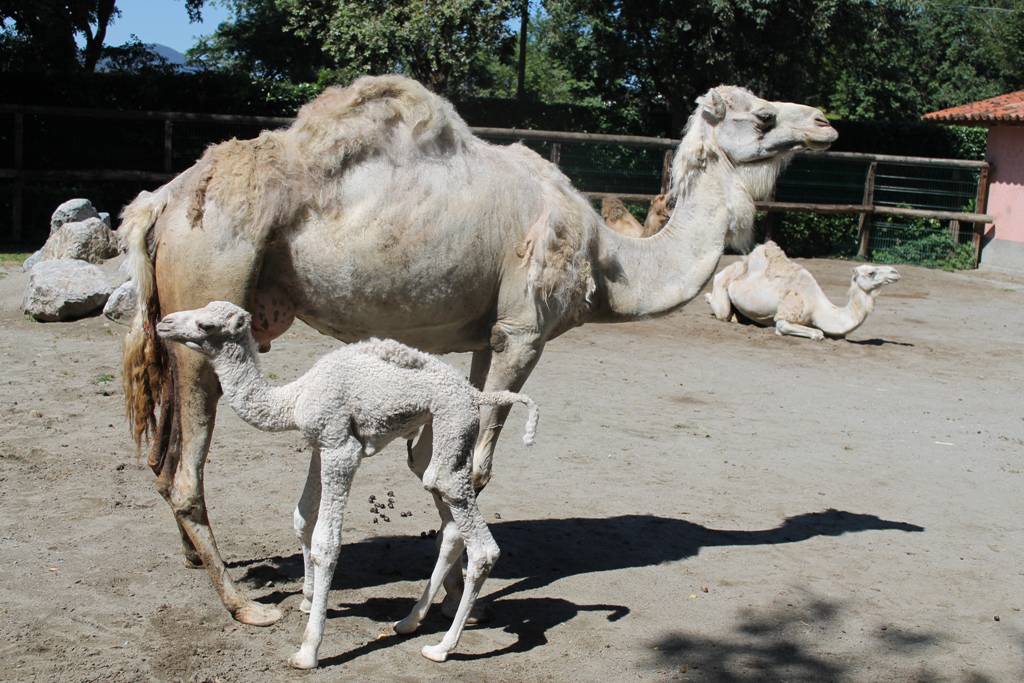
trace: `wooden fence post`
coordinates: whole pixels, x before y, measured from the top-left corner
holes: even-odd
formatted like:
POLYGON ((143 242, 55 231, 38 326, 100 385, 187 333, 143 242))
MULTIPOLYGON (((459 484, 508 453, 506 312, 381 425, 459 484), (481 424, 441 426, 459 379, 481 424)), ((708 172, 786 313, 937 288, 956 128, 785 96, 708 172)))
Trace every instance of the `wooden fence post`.
MULTIPOLYGON (((867 259, 870 247, 871 231, 873 214, 869 212, 860 213, 858 225, 858 237, 859 241, 857 257, 867 259)), ((863 196, 862 205, 873 208, 874 202, 873 201, 877 168, 877 162, 873 161, 869 165, 866 176, 863 196)))
POLYGON ((173 169, 173 149, 172 145, 173 131, 173 122, 170 118, 164 119, 164 146, 163 169, 165 173, 171 173, 173 169))
POLYGON ((561 165, 560 164, 561 150, 561 144, 556 142, 551 144, 550 151, 550 161, 557 166, 561 165))
POLYGON ((955 219, 951 219, 948 224, 948 228, 951 241, 955 245, 959 245, 960 221, 955 219))
POLYGON ((668 190, 671 177, 671 168, 674 155, 674 150, 668 150, 664 152, 661 179, 661 186, 660 193, 665 194, 668 190))
MULTIPOLYGON (((987 200, 989 181, 989 166, 985 165, 979 170, 978 185, 976 193, 976 198, 974 212, 981 214, 986 213, 987 207, 987 200)), ((973 223, 972 239, 972 243, 974 251, 974 268, 978 267, 980 260, 981 243, 985 227, 984 223, 973 223)))
POLYGON ((23 205, 24 183, 20 175, 24 165, 24 114, 19 111, 14 113, 13 148, 13 156, 14 168, 17 174, 13 184, 12 209, 11 242, 19 242, 23 232, 23 205))

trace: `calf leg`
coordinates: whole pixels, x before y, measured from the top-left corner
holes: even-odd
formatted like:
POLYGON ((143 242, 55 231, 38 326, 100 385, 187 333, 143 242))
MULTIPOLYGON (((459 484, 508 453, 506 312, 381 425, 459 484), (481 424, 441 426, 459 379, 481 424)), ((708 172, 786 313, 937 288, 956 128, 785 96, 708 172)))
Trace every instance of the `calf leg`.
POLYGON ((304 487, 293 516, 293 521, 295 532, 301 544, 304 564, 303 600, 298 609, 307 613, 311 610, 314 581, 314 574, 311 556, 311 543, 313 531, 317 522, 321 497, 321 485, 320 474, 321 464, 320 451, 318 447, 314 447, 304 487))
POLYGON ((313 586, 309 617, 300 649, 288 659, 288 663, 293 667, 303 669, 315 668, 318 662, 318 651, 321 643, 326 617, 327 599, 340 550, 343 513, 353 478, 362 456, 362 444, 353 437, 348 437, 340 447, 322 449, 320 475, 322 490, 317 520, 312 533, 310 557, 313 574, 313 586))
MULTIPOLYGON (((464 548, 463 538, 456 525, 452 523, 452 518, 448 508, 437 494, 434 494, 435 503, 442 515, 442 526, 438 538, 438 558, 425 590, 409 614, 402 620, 394 624, 394 630, 399 634, 404 635, 412 633, 418 628, 443 582, 457 570, 461 579, 461 569, 457 564, 464 548)), ((463 595, 460 581, 459 596, 463 595)))
POLYGON ((432 661, 441 662, 445 661, 448 655, 457 645, 482 586, 499 556, 499 549, 491 534, 476 504, 475 496, 471 493, 466 499, 447 501, 453 520, 452 526, 456 527, 466 547, 468 558, 465 580, 466 584, 456 613, 451 626, 440 643, 432 646, 428 645, 421 648, 421 654, 432 661))

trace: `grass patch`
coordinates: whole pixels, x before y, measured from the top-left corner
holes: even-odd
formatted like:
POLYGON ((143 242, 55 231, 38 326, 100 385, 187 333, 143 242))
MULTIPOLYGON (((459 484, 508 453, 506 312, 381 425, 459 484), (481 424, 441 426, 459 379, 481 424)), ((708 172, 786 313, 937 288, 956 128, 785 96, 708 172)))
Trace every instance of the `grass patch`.
POLYGON ((0 263, 22 264, 33 252, 0 252, 0 263))
POLYGON ((96 382, 102 384, 111 383, 115 378, 113 374, 101 374, 96 377, 96 382))

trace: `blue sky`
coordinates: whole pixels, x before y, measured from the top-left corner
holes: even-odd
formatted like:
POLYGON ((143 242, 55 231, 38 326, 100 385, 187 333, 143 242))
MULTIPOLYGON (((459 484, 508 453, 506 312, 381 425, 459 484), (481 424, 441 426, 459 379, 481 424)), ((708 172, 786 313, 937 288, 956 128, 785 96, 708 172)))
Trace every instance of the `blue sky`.
POLYGON ((122 14, 109 27, 105 41, 107 45, 119 45, 129 40, 131 35, 135 33, 143 43, 161 43, 182 52, 192 47, 197 37, 212 33, 220 22, 228 18, 229 12, 221 3, 213 4, 208 3, 203 9, 203 23, 190 24, 183 0, 118 0, 117 5, 122 14))

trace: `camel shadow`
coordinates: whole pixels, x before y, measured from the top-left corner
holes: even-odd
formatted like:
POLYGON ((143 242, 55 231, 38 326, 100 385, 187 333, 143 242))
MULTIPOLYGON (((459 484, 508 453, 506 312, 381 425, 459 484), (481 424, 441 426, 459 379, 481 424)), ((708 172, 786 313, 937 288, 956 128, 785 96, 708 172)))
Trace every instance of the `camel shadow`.
MULTIPOLYGON (((500 521, 489 526, 503 554, 491 574, 494 578, 518 581, 486 597, 490 602, 519 592, 538 589, 570 576, 657 565, 694 557, 704 548, 773 545, 798 542, 821 536, 839 536, 849 533, 886 530, 921 533, 925 528, 909 523, 882 519, 874 515, 829 509, 790 517, 777 527, 759 530, 715 529, 684 520, 650 515, 625 515, 606 518, 577 518, 500 521)), ((339 589, 360 589, 401 581, 424 581, 429 576, 436 555, 434 539, 415 536, 385 536, 344 544, 332 588, 339 589)), ((301 580, 303 569, 301 553, 233 562, 228 566, 245 569, 241 580, 255 587, 271 582, 301 580)), ((277 591, 259 598, 263 601, 280 602, 297 591, 277 591)))
MULTIPOLYGON (((606 621, 614 622, 629 614, 629 608, 617 605, 578 605, 567 600, 556 598, 505 598, 484 626, 489 629, 499 629, 516 637, 515 641, 508 645, 488 652, 469 654, 456 652, 449 655, 449 659, 467 661, 529 651, 548 642, 546 634, 549 630, 574 618, 581 612, 607 612, 606 621)), ((400 598, 372 598, 362 603, 340 603, 337 609, 328 609, 328 618, 357 616, 380 622, 390 622, 407 614, 415 600, 400 598)), ((338 655, 320 660, 320 666, 325 667, 347 663, 373 651, 391 646, 408 637, 389 633, 388 634, 338 655)), ((417 631, 416 636, 444 633, 449 628, 451 620, 441 615, 439 610, 433 609, 426 617, 417 631)))
POLYGON ((915 345, 911 343, 895 341, 881 338, 874 338, 862 340, 852 340, 847 338, 846 341, 851 344, 860 345, 876 346, 893 345, 907 347, 914 347, 915 345))

